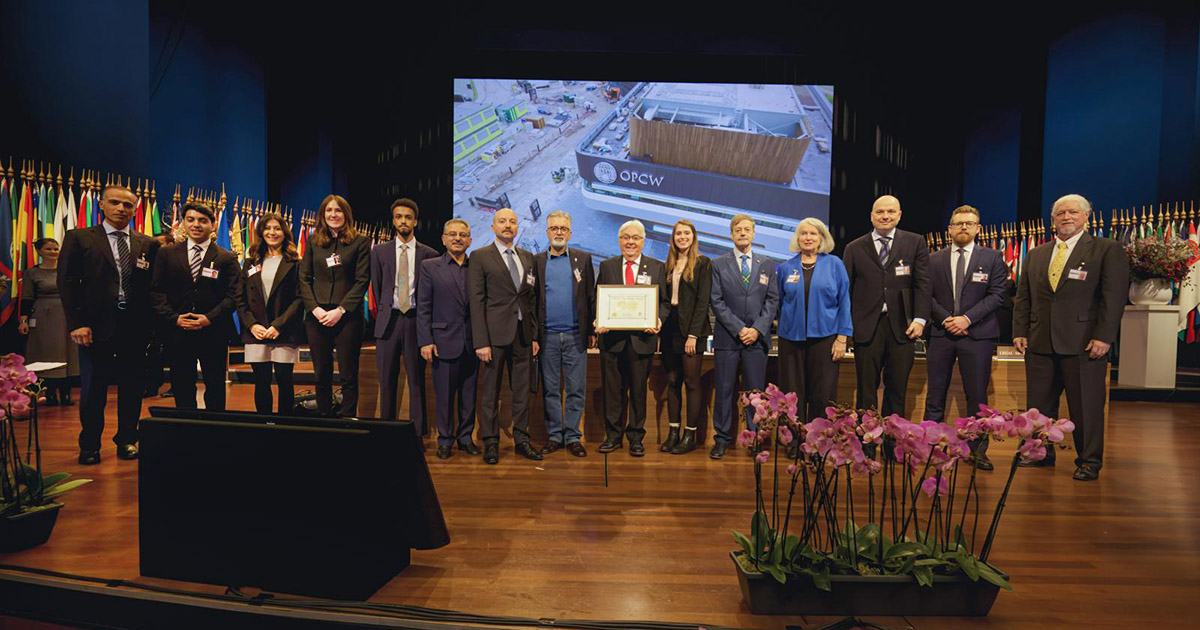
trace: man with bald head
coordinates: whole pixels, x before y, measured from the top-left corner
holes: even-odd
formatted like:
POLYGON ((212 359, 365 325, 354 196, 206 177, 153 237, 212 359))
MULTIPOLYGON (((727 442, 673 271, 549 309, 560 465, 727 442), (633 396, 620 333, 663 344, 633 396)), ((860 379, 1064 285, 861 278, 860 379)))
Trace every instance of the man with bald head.
MULTIPOLYGON (((1104 410, 1109 351, 1117 336, 1129 286, 1129 265, 1121 245, 1110 239, 1093 237, 1086 232, 1091 206, 1087 199, 1074 193, 1059 198, 1052 206, 1051 219, 1057 234, 1052 241, 1031 249, 1025 259, 1014 302, 1013 321, 1013 348, 1025 355, 1028 406, 1056 419, 1059 415, 1059 400, 1065 388, 1070 419, 1075 423, 1074 441, 1076 453, 1074 479, 1087 482, 1098 478, 1103 454, 1104 410)), ((1022 466, 1054 466, 1055 452, 1051 447, 1042 461, 1022 460, 1022 466)))
POLYGON ((902 215, 899 200, 892 195, 883 195, 874 202, 870 216, 874 230, 845 246, 844 261, 850 281, 851 311, 855 342, 854 353, 857 378, 857 407, 865 409, 877 408, 885 416, 894 413, 907 417, 905 395, 915 355, 913 341, 922 336, 931 308, 931 285, 929 279, 929 253, 923 237, 897 228, 902 215), (884 398, 880 406, 877 393, 882 370, 884 398))
POLYGON ((474 251, 468 260, 468 287, 473 341, 476 355, 483 365, 480 377, 483 381, 480 421, 480 436, 484 444, 484 461, 489 464, 498 463, 499 421, 499 397, 504 367, 508 367, 511 396, 511 415, 516 453, 533 460, 542 460, 542 454, 530 442, 528 412, 532 359, 539 351, 537 339, 538 325, 534 262, 531 252, 515 246, 519 219, 512 209, 502 208, 495 213, 492 226, 495 237, 494 243, 474 251))

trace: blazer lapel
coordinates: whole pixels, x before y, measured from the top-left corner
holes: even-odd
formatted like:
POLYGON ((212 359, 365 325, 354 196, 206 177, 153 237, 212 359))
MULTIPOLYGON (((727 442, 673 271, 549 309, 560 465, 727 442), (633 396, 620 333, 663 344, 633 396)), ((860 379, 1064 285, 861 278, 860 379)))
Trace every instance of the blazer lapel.
POLYGON ((102 223, 94 228, 94 233, 105 258, 110 262, 113 270, 117 272, 119 277, 119 268, 116 262, 109 236, 102 223))
MULTIPOLYGON (((275 289, 282 281, 294 264, 294 263, 286 258, 282 258, 274 275, 270 289, 270 296, 274 297, 276 293, 275 289)), ((264 283, 262 281, 261 269, 258 274, 259 280, 258 284, 263 291, 263 295, 266 295, 264 283)))
MULTIPOLYGON (((1084 233, 1076 244, 1067 260, 1063 273, 1066 274, 1068 270, 1078 268, 1084 260, 1090 259, 1092 249, 1094 244, 1094 240, 1089 234, 1084 233)), ((1063 286, 1060 278, 1060 288, 1063 286)))

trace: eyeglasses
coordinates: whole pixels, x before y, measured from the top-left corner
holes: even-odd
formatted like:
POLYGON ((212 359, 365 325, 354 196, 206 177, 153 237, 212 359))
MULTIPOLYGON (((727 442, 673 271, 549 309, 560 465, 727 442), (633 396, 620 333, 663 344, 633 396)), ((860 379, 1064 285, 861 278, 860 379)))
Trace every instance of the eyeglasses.
POLYGON ((644 240, 644 236, 638 235, 620 235, 618 240, 625 241, 631 241, 635 242, 644 240))
POLYGON ((950 223, 950 227, 955 228, 971 228, 980 224, 975 221, 959 221, 950 223))
POLYGON ((469 238, 471 233, 467 232, 444 232, 444 236, 451 238, 469 238))
POLYGON ((566 226, 552 226, 547 228, 547 232, 558 233, 569 233, 571 230, 571 228, 566 226))

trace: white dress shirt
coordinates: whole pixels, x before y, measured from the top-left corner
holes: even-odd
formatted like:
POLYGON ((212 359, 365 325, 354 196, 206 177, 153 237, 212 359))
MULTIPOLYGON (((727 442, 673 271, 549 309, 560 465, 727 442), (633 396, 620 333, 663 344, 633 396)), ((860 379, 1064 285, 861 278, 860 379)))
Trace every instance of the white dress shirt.
MULTIPOLYGON (((632 270, 635 284, 637 283, 637 279, 640 273, 641 261, 641 254, 631 262, 633 262, 632 270)), ((620 271, 622 285, 625 281, 625 275, 626 263, 630 262, 629 259, 622 257, 620 271)))
POLYGON ((494 241, 494 245, 499 252, 506 267, 509 259, 506 253, 508 249, 513 249, 513 260, 515 261, 521 281, 524 282, 525 278, 525 273, 515 241, 511 247, 506 247, 498 241, 494 241))
POLYGON ((1052 252, 1047 264, 1047 270, 1049 270, 1055 254, 1058 248, 1058 243, 1065 242, 1066 248, 1064 263, 1064 273, 1066 272, 1065 263, 1069 260, 1074 248, 1085 231, 1081 228, 1076 234, 1064 241, 1057 237, 1054 238, 1052 252))
POLYGON ((950 274, 952 290, 953 295, 957 295, 958 289, 957 284, 956 271, 959 257, 963 255, 966 259, 964 263, 965 274, 968 275, 972 272, 967 268, 976 242, 973 240, 968 244, 962 247, 966 251, 960 255, 958 245, 952 245, 950 265, 950 274))
MULTIPOLYGON (((103 224, 106 234, 107 239, 113 255, 113 259, 117 266, 119 274, 121 273, 121 267, 120 256, 118 248, 118 242, 119 238, 112 235, 122 232, 125 236, 127 245, 131 245, 131 238, 130 229, 128 225, 123 229, 119 230, 104 220, 103 224)), ((124 301, 123 284, 119 280, 118 285, 118 299, 124 301)), ((132 248, 130 251, 132 257, 132 248)))

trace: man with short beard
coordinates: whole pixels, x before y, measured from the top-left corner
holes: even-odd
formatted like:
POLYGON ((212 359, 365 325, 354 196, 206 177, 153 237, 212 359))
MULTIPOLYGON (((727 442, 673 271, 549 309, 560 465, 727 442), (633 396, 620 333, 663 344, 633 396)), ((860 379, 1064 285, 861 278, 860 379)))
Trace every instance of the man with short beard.
MULTIPOLYGON (((1118 333, 1129 286, 1129 265, 1122 246, 1112 239, 1093 237, 1086 232, 1091 210, 1090 202, 1078 194, 1069 194, 1058 199, 1052 206, 1051 219, 1057 234, 1052 241, 1031 249, 1025 259, 1014 302, 1013 347, 1025 356, 1028 407, 1036 408, 1047 416, 1058 418, 1060 397, 1065 388, 1070 418, 1076 426, 1073 436, 1076 453, 1074 479, 1084 481, 1098 480, 1103 454, 1105 384, 1109 374, 1108 353, 1118 333)), ((1042 461, 1022 460, 1022 466, 1054 466, 1055 452, 1051 446, 1042 461)))

